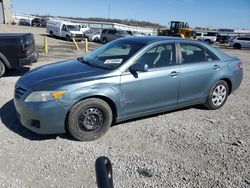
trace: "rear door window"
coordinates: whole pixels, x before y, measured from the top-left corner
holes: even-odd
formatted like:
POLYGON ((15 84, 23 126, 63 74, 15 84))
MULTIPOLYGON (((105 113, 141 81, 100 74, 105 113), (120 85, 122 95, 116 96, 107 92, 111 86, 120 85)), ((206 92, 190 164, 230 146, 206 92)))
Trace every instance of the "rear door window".
POLYGON ((116 34, 116 31, 114 30, 110 30, 109 29, 108 34, 112 34, 112 35, 116 34))
POLYGON ((199 45, 193 44, 180 44, 181 53, 182 57, 182 63, 185 64, 192 63, 205 62, 216 61, 220 59, 215 55, 215 54, 205 47, 199 45))
POLYGON ((200 46, 193 44, 180 44, 181 51, 182 57, 182 63, 184 64, 200 62, 206 62, 207 60, 204 48, 200 46))

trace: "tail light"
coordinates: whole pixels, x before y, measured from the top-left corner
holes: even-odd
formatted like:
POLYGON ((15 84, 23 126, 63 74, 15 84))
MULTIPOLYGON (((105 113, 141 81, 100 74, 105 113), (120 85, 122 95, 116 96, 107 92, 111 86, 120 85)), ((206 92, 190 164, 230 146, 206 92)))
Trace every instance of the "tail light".
POLYGON ((238 68, 241 69, 243 69, 243 63, 241 62, 238 63, 238 68))

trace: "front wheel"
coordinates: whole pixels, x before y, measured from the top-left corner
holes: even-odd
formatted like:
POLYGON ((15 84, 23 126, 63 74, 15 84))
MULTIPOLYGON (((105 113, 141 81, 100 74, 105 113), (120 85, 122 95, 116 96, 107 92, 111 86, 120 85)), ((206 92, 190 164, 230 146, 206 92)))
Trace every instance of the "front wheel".
POLYGON ((241 49, 241 45, 238 43, 237 43, 233 45, 234 49, 241 49))
POLYGON ((92 99, 87 99, 80 102, 74 105, 70 111, 68 119, 68 126, 67 128, 70 134, 76 139, 82 141, 90 141, 98 139, 106 133, 112 124, 113 118, 113 114, 111 109, 109 105, 104 101, 100 99, 96 98, 90 98, 92 99))
POLYGON ((212 44, 212 41, 208 39, 203 42, 206 42, 208 44, 212 44))
POLYGON ((229 93, 229 89, 228 85, 225 81, 221 80, 217 82, 216 82, 210 90, 209 94, 206 101, 204 105, 205 107, 211 110, 215 110, 221 108, 225 103, 227 99, 229 93))
POLYGON ((5 67, 4 63, 0 60, 0 77, 2 77, 4 75, 5 71, 5 67))
POLYGON ((70 41, 71 39, 72 38, 68 35, 66 35, 66 41, 70 41))

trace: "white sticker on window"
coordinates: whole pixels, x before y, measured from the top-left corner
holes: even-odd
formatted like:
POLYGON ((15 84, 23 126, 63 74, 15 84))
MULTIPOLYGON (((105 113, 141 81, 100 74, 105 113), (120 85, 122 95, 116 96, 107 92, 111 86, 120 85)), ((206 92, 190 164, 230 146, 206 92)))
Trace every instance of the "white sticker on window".
POLYGON ((103 63, 106 64, 119 64, 124 60, 122 59, 108 59, 103 63))

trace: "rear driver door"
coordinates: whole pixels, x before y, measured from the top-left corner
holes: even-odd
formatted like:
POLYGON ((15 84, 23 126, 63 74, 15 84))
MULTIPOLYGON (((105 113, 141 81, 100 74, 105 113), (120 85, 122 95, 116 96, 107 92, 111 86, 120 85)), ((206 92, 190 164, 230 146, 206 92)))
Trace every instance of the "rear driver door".
POLYGON ((180 49, 181 63, 182 61, 181 68, 181 81, 179 97, 178 104, 182 104, 201 101, 207 97, 209 90, 213 84, 218 78, 219 76, 223 74, 223 64, 216 55, 204 46, 202 45, 190 43, 180 43, 180 49))

